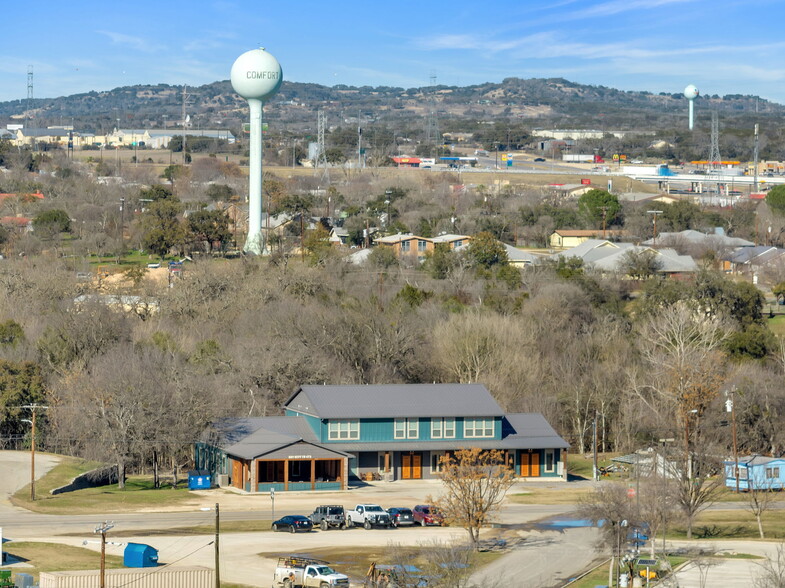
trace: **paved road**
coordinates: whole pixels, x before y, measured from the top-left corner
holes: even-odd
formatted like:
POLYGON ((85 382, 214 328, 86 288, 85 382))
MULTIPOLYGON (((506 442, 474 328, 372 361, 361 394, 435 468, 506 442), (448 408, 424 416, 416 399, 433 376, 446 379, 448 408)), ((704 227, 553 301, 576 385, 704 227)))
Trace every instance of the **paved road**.
MULTIPOLYGON (((9 501, 9 496, 30 483, 32 461, 30 452, 10 451, 0 451, 0 516, 5 512, 12 512, 16 510, 9 501)), ((36 479, 40 478, 60 461, 59 457, 43 453, 35 453, 35 467, 36 479)))

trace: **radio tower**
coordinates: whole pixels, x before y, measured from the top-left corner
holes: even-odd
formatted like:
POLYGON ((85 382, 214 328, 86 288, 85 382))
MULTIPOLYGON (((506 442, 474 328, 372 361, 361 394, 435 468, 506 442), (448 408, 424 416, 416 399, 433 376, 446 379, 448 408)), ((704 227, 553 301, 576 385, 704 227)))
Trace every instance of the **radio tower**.
POLYGON ((430 77, 430 85, 427 98, 428 110, 426 125, 426 143, 429 147, 438 146, 439 133, 438 128, 438 123, 436 111, 436 74, 432 70, 430 77))
POLYGON ((317 139, 317 143, 315 161, 315 167, 321 170, 321 180, 329 183, 329 175, 326 158, 325 129, 325 116, 324 111, 320 110, 318 112, 317 139))
POLYGON ((708 164, 711 171, 715 173, 718 181, 717 184, 717 194, 720 194, 722 187, 722 180, 721 175, 722 166, 719 148, 719 133, 718 114, 716 110, 712 112, 711 141, 711 150, 708 164))
POLYGON ((187 85, 184 85, 182 95, 182 127, 183 131, 182 140, 183 162, 184 166, 187 162, 187 152, 186 148, 187 144, 186 134, 186 130, 190 123, 190 116, 187 115, 186 109, 188 104, 188 100, 191 96, 187 92, 187 85))
POLYGON ((719 146, 719 133, 718 116, 717 111, 713 111, 712 114, 711 139, 711 148, 709 160, 709 165, 711 170, 718 170, 722 168, 719 146))

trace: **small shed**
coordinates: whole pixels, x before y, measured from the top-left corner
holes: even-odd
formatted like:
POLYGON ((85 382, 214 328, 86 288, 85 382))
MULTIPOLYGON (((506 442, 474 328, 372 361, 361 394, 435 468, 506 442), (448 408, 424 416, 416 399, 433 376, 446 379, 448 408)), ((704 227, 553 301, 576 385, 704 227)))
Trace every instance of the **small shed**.
POLYGON ((206 489, 210 489, 212 485, 212 478, 209 470, 203 469, 193 470, 188 472, 188 486, 189 490, 206 489))
POLYGON ((132 543, 128 543, 124 551, 124 566, 133 568, 156 567, 158 564, 158 550, 146 544, 132 543))

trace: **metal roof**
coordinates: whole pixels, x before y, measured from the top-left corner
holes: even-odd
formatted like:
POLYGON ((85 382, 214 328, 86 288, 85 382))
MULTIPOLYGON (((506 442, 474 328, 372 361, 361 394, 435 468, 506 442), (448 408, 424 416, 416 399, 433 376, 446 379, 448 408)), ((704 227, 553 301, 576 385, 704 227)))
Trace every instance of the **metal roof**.
POLYGON ((327 448, 323 445, 319 445, 315 434, 303 417, 280 416, 278 417, 264 417, 252 419, 237 419, 237 427, 229 427, 225 434, 224 442, 219 444, 227 454, 245 459, 252 459, 269 454, 294 445, 309 445, 309 454, 322 457, 327 453, 331 454, 335 453, 343 455, 340 448, 327 448))
POLYGON ((472 416, 483 417, 503 416, 504 412, 483 384, 393 384, 389 385, 357 385, 331 386, 307 385, 301 386, 284 405, 287 409, 322 418, 444 417, 472 416))
POLYGON ((505 419, 511 427, 512 431, 504 437, 503 442, 509 443, 508 447, 523 448, 569 448, 569 444, 560 436, 540 413, 513 413, 506 415, 505 419))

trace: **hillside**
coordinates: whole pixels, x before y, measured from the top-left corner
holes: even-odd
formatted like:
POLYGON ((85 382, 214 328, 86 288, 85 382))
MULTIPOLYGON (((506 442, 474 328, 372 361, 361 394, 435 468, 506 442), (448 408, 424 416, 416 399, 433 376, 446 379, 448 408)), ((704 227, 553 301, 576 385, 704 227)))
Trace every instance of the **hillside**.
MULTIPOLYGON (((451 126, 451 121, 482 121, 524 119, 531 126, 638 128, 643 124, 652 128, 666 128, 676 124, 686 110, 686 102, 681 94, 623 91, 602 86, 581 85, 561 78, 539 79, 506 78, 501 82, 461 87, 444 85, 421 88, 328 86, 285 81, 279 93, 271 102, 264 117, 297 133, 314 129, 317 110, 324 110, 331 124, 357 123, 358 113, 364 125, 380 122, 393 127, 405 127, 408 123, 420 124, 433 103, 442 128, 451 126)), ((157 127, 178 124, 182 117, 183 87, 165 84, 133 86, 48 99, 33 99, 31 112, 26 113, 26 100, 0 102, 0 122, 19 122, 32 113, 38 127, 69 123, 98 132, 120 125, 126 127, 157 127)), ((188 89, 188 111, 194 127, 238 127, 244 119, 245 103, 234 94, 228 80, 188 89)), ((699 96, 695 108, 700 113, 715 109, 739 127, 747 126, 752 117, 757 121, 785 115, 785 106, 752 96, 732 95, 722 96, 699 96)))

